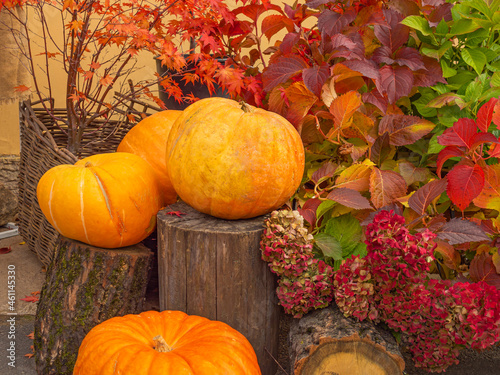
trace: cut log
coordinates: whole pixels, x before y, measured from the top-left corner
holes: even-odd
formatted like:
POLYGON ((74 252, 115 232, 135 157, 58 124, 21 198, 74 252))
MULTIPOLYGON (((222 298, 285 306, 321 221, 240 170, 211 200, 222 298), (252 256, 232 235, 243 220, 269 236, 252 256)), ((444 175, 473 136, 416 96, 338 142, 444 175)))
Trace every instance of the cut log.
POLYGON ((263 232, 264 216, 252 219, 229 221, 216 218, 199 212, 182 202, 177 202, 158 213, 158 250, 160 310, 179 310, 191 315, 197 315, 226 323, 244 335, 252 345, 256 353, 262 373, 266 375, 274 375, 277 369, 275 359, 278 355, 280 309, 275 292, 276 281, 267 264, 261 259, 260 238, 263 232), (180 217, 168 213, 177 210, 185 214, 180 217))
POLYGON ((140 313, 144 303, 152 252, 142 244, 116 249, 106 249, 93 247, 80 242, 61 237, 55 248, 54 258, 48 268, 45 283, 41 292, 36 314, 34 337, 34 342, 36 369, 38 374, 72 374, 81 342, 90 329, 111 317, 140 313))
POLYGON ((346 318, 335 305, 312 312, 299 319, 295 319, 292 323, 289 334, 289 352, 294 375, 391 375, 402 374, 405 364, 403 357, 394 338, 390 332, 368 321, 359 322, 356 318, 346 318))

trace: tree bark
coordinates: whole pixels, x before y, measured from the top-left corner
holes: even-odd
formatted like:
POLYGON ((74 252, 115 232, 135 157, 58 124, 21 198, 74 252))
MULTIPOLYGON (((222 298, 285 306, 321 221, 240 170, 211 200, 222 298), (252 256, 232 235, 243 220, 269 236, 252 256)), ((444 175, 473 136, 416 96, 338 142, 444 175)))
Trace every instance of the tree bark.
POLYGON ((359 322, 356 318, 346 318, 335 305, 326 308, 314 311, 292 322, 289 335, 289 352, 294 375, 391 375, 402 374, 405 363, 394 338, 390 332, 368 321, 359 322))
POLYGON ((223 220, 199 212, 181 201, 158 213, 158 250, 160 305, 160 310, 179 310, 191 315, 197 315, 224 322, 244 335, 252 345, 256 353, 263 375, 274 375, 277 368, 275 360, 278 355, 280 309, 275 292, 276 281, 267 264, 261 258, 260 241, 263 230, 264 216, 247 220, 223 220), (168 214, 173 211, 181 211, 181 217, 168 214))
POLYGON ((47 271, 46 280, 41 292, 36 314, 34 337, 35 360, 38 374, 72 374, 81 342, 90 329, 111 317, 140 313, 144 303, 152 252, 142 244, 116 249, 106 249, 93 247, 80 242, 62 237, 56 245, 54 257, 47 271))

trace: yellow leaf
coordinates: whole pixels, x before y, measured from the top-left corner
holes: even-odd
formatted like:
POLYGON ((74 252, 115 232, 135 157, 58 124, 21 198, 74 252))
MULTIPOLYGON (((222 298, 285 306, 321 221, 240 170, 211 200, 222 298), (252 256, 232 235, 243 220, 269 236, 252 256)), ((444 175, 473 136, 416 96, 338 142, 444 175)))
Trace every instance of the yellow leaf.
POLYGON ((370 178, 372 167, 363 163, 361 164, 356 164, 352 165, 340 173, 336 181, 335 185, 338 187, 349 188, 361 192, 368 191, 370 178))
POLYGON ((27 242, 24 241, 22 242, 20 242, 19 245, 23 245, 27 242))

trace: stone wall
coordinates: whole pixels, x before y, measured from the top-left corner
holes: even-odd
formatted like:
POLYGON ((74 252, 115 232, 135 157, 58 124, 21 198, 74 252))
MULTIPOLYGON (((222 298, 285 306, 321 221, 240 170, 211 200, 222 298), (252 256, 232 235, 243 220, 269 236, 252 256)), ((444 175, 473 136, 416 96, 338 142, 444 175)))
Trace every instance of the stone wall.
POLYGON ((18 194, 18 178, 20 158, 19 155, 10 155, 0 154, 0 182, 4 184, 11 191, 17 196, 18 194))

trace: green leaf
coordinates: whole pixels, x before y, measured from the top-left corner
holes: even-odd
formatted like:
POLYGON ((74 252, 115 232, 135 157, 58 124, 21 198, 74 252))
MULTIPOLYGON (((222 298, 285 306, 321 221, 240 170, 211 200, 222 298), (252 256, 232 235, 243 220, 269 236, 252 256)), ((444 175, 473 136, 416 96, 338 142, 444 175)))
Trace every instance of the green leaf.
POLYGON ((437 51, 438 55, 438 57, 440 60, 442 56, 453 46, 452 42, 448 40, 449 41, 445 41, 437 51))
POLYGON ((416 30, 420 31, 423 35, 428 36, 433 34, 433 32, 429 25, 428 21, 424 18, 419 16, 413 15, 411 15, 402 20, 401 23, 416 30))
POLYGON ((344 215, 329 219, 326 225, 324 232, 336 238, 339 242, 342 248, 342 253, 343 257, 351 255, 360 242, 362 237, 363 231, 359 221, 350 214, 346 214, 344 215))
POLYGON ((448 65, 445 60, 441 60, 440 63, 444 78, 448 78, 456 75, 457 73, 458 72, 454 69, 448 66, 448 65))
POLYGON ((429 57, 436 59, 440 58, 439 57, 439 51, 433 48, 423 47, 421 50, 422 54, 429 57))
POLYGON ((447 36, 448 38, 452 38, 458 35, 462 35, 471 33, 476 30, 480 28, 474 21, 468 19, 464 19, 462 18, 455 22, 454 22, 451 28, 450 32, 447 36))
POLYGON ((445 146, 439 144, 437 140, 437 134, 434 134, 432 138, 431 138, 429 142, 428 153, 431 154, 438 154, 441 150, 445 148, 445 146))
POLYGON ((436 29, 436 34, 444 35, 448 33, 449 31, 449 27, 447 23, 444 19, 441 19, 441 20, 437 26, 436 29))
POLYGON ((500 72, 496 71, 491 77, 491 86, 494 87, 500 87, 500 72))
POLYGON ((484 0, 469 0, 471 1, 466 1, 462 4, 467 5, 477 10, 481 13, 483 14, 491 20, 493 16, 493 14, 495 10, 490 8, 491 7, 487 5, 484 0))
POLYGON ((482 93, 482 83, 476 80, 474 81, 468 85, 465 94, 465 101, 468 102, 475 101, 477 102, 482 93))
POLYGON ((364 258, 367 254, 367 245, 364 243, 360 242, 353 251, 352 254, 352 256, 359 256, 360 258, 364 258))
POLYGON ((326 233, 319 233, 314 236, 315 245, 320 249, 324 256, 324 257, 331 258, 335 260, 342 260, 342 247, 339 241, 334 237, 326 233))
POLYGON ((331 200, 326 200, 322 202, 321 202, 316 211, 316 213, 317 221, 330 210, 335 206, 336 202, 335 202, 331 200))
POLYGON ((487 61, 486 55, 484 53, 477 49, 464 48, 462 51, 462 57, 465 62, 475 70, 478 75, 481 73, 487 61))

